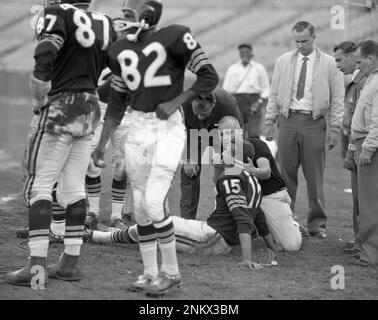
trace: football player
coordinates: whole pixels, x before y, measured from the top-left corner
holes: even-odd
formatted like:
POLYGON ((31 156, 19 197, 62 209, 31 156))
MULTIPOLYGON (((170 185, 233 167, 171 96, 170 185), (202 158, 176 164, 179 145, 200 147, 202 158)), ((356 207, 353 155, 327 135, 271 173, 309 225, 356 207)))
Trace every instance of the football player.
MULTIPOLYGON (((256 179, 246 171, 236 170, 233 165, 226 166, 223 162, 224 171, 216 183, 217 196, 215 209, 206 222, 195 220, 190 220, 175 216, 171 217, 174 224, 177 241, 177 251, 187 253, 220 254, 229 252, 234 245, 241 245, 242 253, 242 260, 241 265, 251 268, 259 268, 258 264, 251 261, 251 238, 256 228, 259 235, 263 237, 268 247, 275 250, 282 250, 282 246, 274 244, 263 213, 259 208, 262 198, 261 187, 256 179)), ((89 230, 85 235, 85 241, 101 244, 106 243, 119 243, 134 244, 139 242, 138 227, 134 225, 125 230, 118 229, 105 232, 89 230)), ((253 146, 247 142, 243 143, 243 163, 247 163, 249 158, 254 158, 253 146)))
POLYGON ((153 293, 163 293, 182 283, 177 261, 174 228, 172 221, 164 210, 164 202, 180 161, 186 137, 181 106, 199 96, 206 95, 215 88, 219 80, 216 72, 188 27, 180 25, 171 25, 158 30, 157 25, 161 17, 163 7, 161 2, 156 0, 132 0, 125 2, 125 8, 133 12, 137 18, 135 23, 125 23, 125 30, 131 30, 124 39, 118 41, 109 48, 110 66, 113 73, 109 104, 105 117, 105 121, 99 145, 93 155, 94 163, 99 166, 103 166, 103 157, 106 145, 112 133, 121 121, 126 107, 123 102, 129 89, 131 111, 128 115, 131 124, 127 131, 124 148, 124 152, 127 175, 130 180, 133 197, 133 204, 140 242, 140 250, 144 266, 144 272, 132 286, 137 290, 153 293), (191 88, 183 92, 184 75, 186 67, 197 75, 197 80, 191 88), (162 264, 159 272, 157 260, 157 249, 158 243, 162 258, 162 264))
MULTIPOLYGON (((122 141, 128 124, 126 116, 124 117, 119 127, 114 132, 111 137, 112 151, 112 169, 113 173, 112 190, 112 199, 111 222, 109 226, 122 229, 126 228, 125 224, 122 221, 122 213, 126 191, 127 181, 122 152, 122 141)), ((88 198, 89 207, 85 223, 86 228, 93 229, 97 229, 100 208, 101 178, 101 168, 96 167, 91 160, 85 180, 88 198)), ((107 109, 106 97, 102 97, 102 93, 100 96, 101 121, 95 132, 92 142, 92 151, 94 151, 99 141, 103 124, 103 118, 107 109)), ((111 77, 111 72, 108 68, 103 71, 98 84, 100 86, 104 85, 107 79, 111 77)))
POLYGON ((77 267, 82 241, 86 208, 86 197, 84 181, 90 159, 92 135, 99 121, 100 110, 96 93, 97 81, 108 60, 107 49, 116 38, 111 19, 105 15, 88 11, 90 0, 66 0, 64 1, 49 1, 49 5, 44 8, 38 20, 36 29, 39 42, 34 52, 35 66, 30 78, 31 93, 36 102, 33 110, 38 116, 35 128, 31 128, 33 135, 28 147, 27 169, 28 175, 25 185, 24 194, 26 204, 29 208, 29 241, 30 257, 25 268, 15 272, 9 273, 4 277, 7 282, 14 285, 30 286, 37 266, 46 283, 48 277, 71 281, 80 280, 82 276, 77 267), (49 243, 49 234, 52 212, 52 188, 58 180, 57 198, 59 203, 66 211, 66 222, 64 244, 64 251, 58 263, 45 270, 49 243))

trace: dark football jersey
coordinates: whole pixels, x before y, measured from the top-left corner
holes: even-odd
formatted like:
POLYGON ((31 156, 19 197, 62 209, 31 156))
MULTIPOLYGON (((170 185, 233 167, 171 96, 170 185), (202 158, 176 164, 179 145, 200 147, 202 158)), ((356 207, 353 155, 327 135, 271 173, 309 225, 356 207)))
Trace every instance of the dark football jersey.
POLYGON ((214 211, 207 220, 208 225, 218 231, 229 245, 236 245, 240 244, 238 234, 243 233, 251 234, 254 229, 254 222, 258 212, 257 210, 260 206, 262 197, 261 188, 256 178, 252 177, 248 172, 243 171, 239 174, 235 175, 223 174, 218 180, 216 184, 217 195, 216 198, 216 207, 214 211))
POLYGON ((172 100, 183 92, 184 73, 186 67, 196 74, 202 67, 207 67, 210 75, 210 81, 204 81, 197 85, 197 93, 208 92, 214 89, 218 81, 218 77, 202 49, 188 27, 180 25, 171 25, 153 32, 142 32, 137 42, 132 42, 125 39, 121 39, 114 43, 109 49, 110 67, 113 73, 112 88, 121 93, 125 92, 127 87, 130 91, 130 104, 132 109, 147 112, 154 112, 160 103, 172 100))
POLYGON ((183 106, 183 112, 184 110, 186 129, 205 129, 209 131, 213 129, 218 128, 220 120, 226 116, 231 116, 235 118, 239 121, 240 126, 243 127, 243 122, 242 117, 235 98, 225 90, 219 87, 218 87, 212 92, 215 96, 216 100, 215 105, 209 117, 204 120, 200 120, 194 115, 191 103, 185 103, 183 106))
MULTIPOLYGON (((107 51, 109 47, 116 39, 116 33, 114 30, 112 20, 104 14, 83 10, 68 4, 63 4, 45 7, 37 23, 37 36, 40 43, 44 41, 51 41, 58 50, 58 53, 52 67, 52 73, 49 77, 52 82, 52 89, 48 95, 53 95, 59 92, 70 91, 68 92, 94 91, 97 86, 98 79, 102 71, 106 66, 108 59, 107 51)), ((38 54, 36 49, 35 57, 38 54)))

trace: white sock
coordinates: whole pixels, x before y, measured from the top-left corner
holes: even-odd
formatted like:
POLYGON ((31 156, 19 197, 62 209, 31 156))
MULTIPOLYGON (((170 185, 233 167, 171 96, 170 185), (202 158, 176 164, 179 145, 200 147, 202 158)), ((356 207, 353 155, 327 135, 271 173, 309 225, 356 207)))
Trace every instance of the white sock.
POLYGON ((80 252, 82 244, 83 243, 82 238, 80 238, 75 239, 64 239, 64 244, 65 248, 64 252, 69 255, 72 256, 80 256, 80 252))
POLYGON ((112 201, 112 206, 111 221, 113 221, 117 219, 122 219, 123 203, 115 202, 112 201))
POLYGON ((144 275, 146 276, 150 276, 154 279, 158 274, 157 253, 157 241, 154 241, 156 242, 145 244, 139 244, 141 254, 144 266, 144 275))
POLYGON ((29 239, 28 245, 29 247, 30 252, 30 256, 35 257, 40 257, 47 258, 48 252, 49 242, 49 238, 47 237, 41 236, 41 237, 29 239))
POLYGON ((169 275, 175 275, 179 274, 179 269, 177 260, 176 247, 176 241, 174 240, 167 243, 161 244, 163 243, 159 243, 159 247, 161 252, 162 258, 161 271, 166 273, 169 275))
POLYGON ((97 243, 98 244, 112 243, 111 237, 112 233, 113 232, 105 232, 97 231, 93 231, 93 235, 92 236, 93 242, 97 243))
POLYGON ((99 216, 100 204, 100 197, 98 196, 92 197, 88 196, 89 210, 89 212, 93 212, 96 216, 99 216))

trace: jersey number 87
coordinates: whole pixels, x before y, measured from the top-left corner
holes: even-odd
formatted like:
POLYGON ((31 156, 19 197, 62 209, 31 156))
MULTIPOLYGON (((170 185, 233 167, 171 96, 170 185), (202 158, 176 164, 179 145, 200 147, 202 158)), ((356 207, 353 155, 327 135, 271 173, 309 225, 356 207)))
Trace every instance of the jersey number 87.
MULTIPOLYGON (((73 16, 73 21, 77 28, 75 34, 76 39, 83 48, 88 48, 94 45, 96 39, 96 35, 92 27, 92 21, 90 17, 84 11, 80 10, 69 4, 63 4, 59 6, 65 10, 71 9, 75 9, 73 16)), ((108 18, 104 15, 97 13, 91 13, 93 21, 97 21, 102 22, 103 29, 102 42, 102 50, 107 50, 109 46, 110 34, 110 24, 108 18)), ((57 16, 53 14, 46 14, 46 17, 41 16, 37 22, 37 34, 40 35, 44 31, 48 32, 52 31, 54 26, 57 21, 57 16)))

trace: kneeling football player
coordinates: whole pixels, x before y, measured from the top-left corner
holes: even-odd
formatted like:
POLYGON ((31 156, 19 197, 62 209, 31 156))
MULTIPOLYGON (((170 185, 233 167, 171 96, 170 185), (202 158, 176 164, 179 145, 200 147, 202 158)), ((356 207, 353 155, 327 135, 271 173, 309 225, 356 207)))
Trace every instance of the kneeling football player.
MULTIPOLYGON (((241 265, 253 268, 259 268, 258 264, 252 262, 251 236, 256 226, 259 235, 263 237, 268 247, 275 250, 281 250, 280 246, 274 244, 265 220, 265 216, 260 208, 262 195, 260 186, 256 178, 252 177, 248 172, 240 170, 233 165, 226 165, 223 161, 224 172, 218 179, 216 183, 217 194, 216 199, 216 208, 206 222, 186 219, 179 217, 171 217, 175 228, 177 244, 177 250, 181 252, 201 252, 205 254, 220 254, 229 252, 234 245, 241 245, 242 255, 241 265)), ((100 244, 107 243, 121 243, 132 244, 139 243, 137 224, 125 230, 113 229, 107 232, 89 230, 85 237, 87 241, 100 244)), ((253 146, 247 142, 243 142, 243 162, 247 162, 247 158, 253 158, 254 154, 253 146)))

